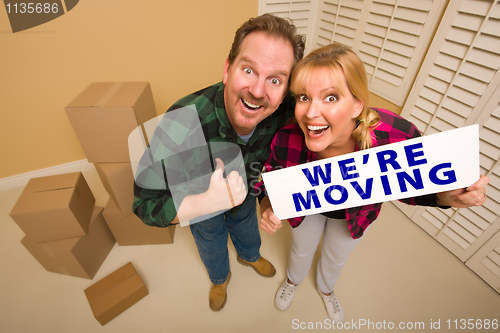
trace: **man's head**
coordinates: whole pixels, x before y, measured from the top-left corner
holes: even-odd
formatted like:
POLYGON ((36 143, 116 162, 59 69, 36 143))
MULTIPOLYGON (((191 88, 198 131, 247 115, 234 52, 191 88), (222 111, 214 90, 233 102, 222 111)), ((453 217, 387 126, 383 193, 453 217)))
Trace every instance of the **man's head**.
POLYGON ((289 42, 293 49, 294 57, 294 65, 303 58, 305 46, 305 36, 297 34, 296 28, 289 20, 268 14, 263 14, 263 15, 247 20, 236 32, 228 58, 230 66, 239 54, 241 44, 248 35, 254 32, 263 32, 278 39, 282 39, 289 42))
POLYGON ((229 120, 238 134, 243 135, 250 134, 260 122, 274 112, 278 108, 288 91, 291 72, 296 62, 302 58, 304 51, 304 37, 297 35, 295 26, 284 19, 267 14, 251 19, 243 24, 237 32, 228 58, 225 64, 223 82, 225 86, 224 95, 225 105, 229 120))

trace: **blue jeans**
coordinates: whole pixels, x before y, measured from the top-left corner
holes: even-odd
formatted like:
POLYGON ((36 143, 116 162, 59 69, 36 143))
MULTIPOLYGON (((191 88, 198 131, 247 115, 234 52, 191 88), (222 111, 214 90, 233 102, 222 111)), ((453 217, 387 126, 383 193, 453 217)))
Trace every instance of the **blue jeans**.
POLYGON ((191 230, 201 258, 208 272, 209 277, 213 284, 221 284, 225 282, 228 276, 230 271, 228 249, 228 233, 230 236, 233 244, 239 257, 244 260, 250 262, 256 262, 260 257, 260 250, 261 242, 256 211, 256 199, 254 195, 249 195, 241 206, 234 218, 229 211, 200 222, 190 225, 191 230))

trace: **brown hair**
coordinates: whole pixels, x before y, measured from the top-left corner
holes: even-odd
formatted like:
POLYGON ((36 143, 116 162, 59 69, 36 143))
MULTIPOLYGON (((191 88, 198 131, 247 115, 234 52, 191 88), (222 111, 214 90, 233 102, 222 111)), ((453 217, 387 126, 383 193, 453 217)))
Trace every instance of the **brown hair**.
POLYGON ((374 110, 367 108, 369 94, 368 93, 368 86, 367 77, 364 65, 357 55, 349 48, 339 44, 335 43, 317 49, 298 62, 292 74, 291 81, 291 90, 296 96, 300 95, 306 82, 311 76, 314 70, 320 68, 329 68, 334 76, 338 76, 343 74, 351 94, 357 99, 363 103, 363 110, 357 118, 357 126, 352 134, 357 143, 360 150, 370 148, 372 144, 371 132, 377 125, 380 119, 378 113, 374 110))
POLYGON ((290 42, 293 48, 294 54, 294 65, 303 58, 305 45, 305 37, 301 35, 297 34, 296 28, 290 20, 267 14, 265 14, 257 17, 252 18, 247 21, 236 31, 232 46, 228 58, 230 66, 231 65, 239 53, 241 43, 251 32, 264 32, 271 36, 290 42))

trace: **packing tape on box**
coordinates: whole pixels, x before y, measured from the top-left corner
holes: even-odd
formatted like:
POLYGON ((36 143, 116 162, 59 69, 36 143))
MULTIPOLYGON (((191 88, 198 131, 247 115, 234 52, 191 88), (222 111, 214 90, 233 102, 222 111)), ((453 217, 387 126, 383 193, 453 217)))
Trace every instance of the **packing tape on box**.
MULTIPOLYGON (((56 258, 56 256, 49 245, 44 243, 41 244, 42 247, 51 258, 56 258)), ((60 273, 66 275, 71 275, 63 266, 59 266, 57 264, 55 270, 60 273)))
MULTIPOLYGON (((99 104, 96 105, 101 106, 108 102, 113 96, 116 91, 120 88, 123 83, 124 82, 116 82, 109 90, 101 99, 98 103, 99 104)), ((95 115, 100 119, 107 119, 108 117, 105 112, 99 112, 99 108, 97 108, 95 112, 95 115)))
POLYGON ((55 258, 56 256, 49 245, 44 243, 41 244, 42 247, 45 251, 50 257, 55 258))
MULTIPOLYGON (((101 99, 97 104, 99 106, 100 106, 104 104, 112 97, 113 97, 114 93, 122 86, 123 82, 116 82, 109 90, 101 99)), ((99 113, 97 114, 101 114, 103 113, 99 113)))
POLYGON ((61 266, 57 266, 58 271, 63 274, 66 275, 71 275, 65 268, 61 266))

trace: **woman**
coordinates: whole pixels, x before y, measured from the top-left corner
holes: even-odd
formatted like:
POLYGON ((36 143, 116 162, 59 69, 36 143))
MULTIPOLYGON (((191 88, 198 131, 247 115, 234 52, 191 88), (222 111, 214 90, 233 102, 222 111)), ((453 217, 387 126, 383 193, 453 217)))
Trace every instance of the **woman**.
MULTIPOLYGON (((271 155, 265 165, 267 171, 273 170, 321 159, 333 157, 420 136, 418 129, 411 123, 387 110, 367 108, 368 96, 367 78, 363 63, 352 50, 337 44, 331 44, 314 51, 297 64, 291 79, 291 91, 296 95, 295 122, 282 128, 273 139, 271 155)), ((324 302, 331 320, 343 323, 344 317, 342 307, 333 292, 335 283, 339 277, 349 255, 360 241, 365 231, 378 216, 382 203, 290 219, 292 239, 286 278, 278 290, 274 305, 283 312, 290 306, 294 293, 309 271, 316 250, 323 234, 322 252, 317 267, 317 289, 324 302)), ((401 200, 410 205, 467 207, 483 204, 485 200, 484 187, 489 181, 488 177, 482 177, 479 181, 465 190, 452 191, 401 200)), ((265 195, 263 183, 258 183, 259 190, 264 193, 261 197, 261 228, 272 234, 281 227, 281 222, 273 212, 269 199, 265 195)))

